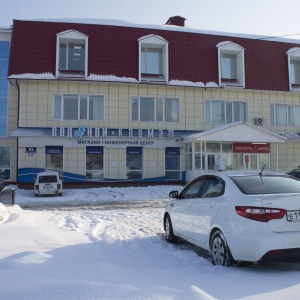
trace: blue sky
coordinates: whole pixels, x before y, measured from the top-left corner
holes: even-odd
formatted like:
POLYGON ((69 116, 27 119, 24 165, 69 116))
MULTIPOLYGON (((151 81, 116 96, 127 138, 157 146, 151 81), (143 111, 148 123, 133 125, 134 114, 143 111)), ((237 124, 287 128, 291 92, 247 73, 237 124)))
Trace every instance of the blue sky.
POLYGON ((236 33, 242 33, 259 35, 278 36, 287 35, 288 38, 295 38, 300 39, 300 34, 296 36, 295 34, 300 33, 300 20, 299 16, 300 0, 211 0, 207 1, 201 0, 153 0, 149 1, 143 0, 8 0, 4 0, 1 5, 0 14, 0 26, 7 26, 11 25, 13 19, 83 18, 99 18, 123 20, 138 23, 159 25, 164 23, 172 16, 179 15, 186 18, 186 26, 205 30, 222 31, 236 33))

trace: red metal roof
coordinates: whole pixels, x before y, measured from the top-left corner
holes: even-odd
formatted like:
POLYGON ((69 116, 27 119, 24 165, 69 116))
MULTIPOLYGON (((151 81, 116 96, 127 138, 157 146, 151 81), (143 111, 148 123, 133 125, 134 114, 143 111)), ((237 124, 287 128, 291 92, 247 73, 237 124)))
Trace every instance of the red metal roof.
POLYGON ((87 24, 31 21, 25 21, 15 20, 13 25, 8 76, 29 73, 50 73, 55 74, 56 50, 56 34, 68 30, 76 30, 89 36, 88 70, 89 74, 104 75, 114 75, 119 77, 138 78, 138 39, 149 34, 159 35, 169 42, 169 80, 177 80, 197 82, 218 82, 218 61, 216 45, 220 42, 231 41, 245 48, 245 75, 246 89, 271 90, 288 91, 288 69, 286 53, 290 48, 300 46, 296 44, 253 39, 240 37, 212 35, 181 31, 162 30, 157 29, 87 24))

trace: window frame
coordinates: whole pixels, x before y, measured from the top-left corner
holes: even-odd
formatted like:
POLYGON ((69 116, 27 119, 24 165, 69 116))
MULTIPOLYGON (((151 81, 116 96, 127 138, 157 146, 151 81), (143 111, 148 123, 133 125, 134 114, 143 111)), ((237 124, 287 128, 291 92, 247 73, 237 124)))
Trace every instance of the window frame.
POLYGON ((300 105, 288 104, 274 103, 270 103, 270 125, 273 126, 293 127, 300 127, 300 124, 294 124, 298 121, 298 116, 297 112, 295 108, 296 106, 300 111, 300 105), (278 107, 285 107, 286 111, 285 114, 286 120, 285 124, 278 124, 278 121, 276 117, 278 115, 278 111, 276 109, 280 108, 278 107))
POLYGON ((174 123, 180 123, 180 99, 176 97, 172 98, 166 97, 151 97, 145 96, 147 97, 139 96, 134 96, 132 97, 131 98, 131 121, 142 122, 153 122, 174 123), (154 100, 153 108, 154 118, 153 120, 141 120, 141 99, 144 100, 149 99, 150 102, 150 100, 154 100), (166 114, 168 110, 166 110, 167 101, 165 100, 176 100, 177 104, 177 121, 166 121, 166 114), (163 101, 162 106, 163 104, 162 113, 162 120, 157 120, 157 113, 159 112, 157 108, 161 100, 163 101), (137 110, 136 115, 137 113, 137 119, 133 119, 134 109, 137 110), (134 100, 139 102, 138 103, 137 108, 136 107, 134 108, 133 106, 133 102, 134 100))
POLYGON ((207 124, 229 124, 235 122, 243 121, 247 122, 248 118, 248 103, 245 101, 236 101, 226 100, 214 99, 210 100, 206 99, 205 101, 204 99, 204 123, 207 124), (212 117, 212 104, 219 102, 223 105, 223 109, 224 115, 220 117, 223 118, 225 122, 213 122, 212 117), (235 104, 238 104, 244 104, 245 116, 245 120, 235 120, 235 104), (227 111, 226 106, 228 105, 231 104, 231 121, 227 122, 227 111), (209 113, 209 122, 207 119, 207 113, 209 113), (209 103, 209 112, 207 112, 207 108, 209 103))
POLYGON ((244 54, 245 48, 241 47, 241 46, 230 41, 226 41, 217 44, 216 47, 218 51, 218 76, 219 86, 233 86, 238 87, 245 88, 245 71, 244 54), (236 74, 236 78, 228 78, 221 76, 225 73, 223 71, 224 61, 224 55, 234 55, 236 59, 235 58, 236 69, 234 73, 236 74))
MULTIPOLYGON (((88 70, 88 36, 75 30, 68 30, 57 34, 56 47, 56 77, 77 77, 81 78, 82 77, 87 78, 88 70), (63 43, 68 45, 73 44, 83 44, 84 46, 84 70, 71 70, 67 68, 65 69, 60 69, 59 64, 60 66, 60 47, 63 43)), ((66 57, 68 57, 68 53, 66 50, 66 57)), ((68 61, 68 59, 65 60, 68 61)))
POLYGON ((97 95, 75 94, 55 94, 53 95, 52 116, 53 120, 80 121, 84 120, 85 121, 104 121, 105 114, 104 111, 105 110, 104 95, 97 95), (70 96, 77 97, 77 119, 65 119, 64 116, 65 96, 70 96), (90 116, 90 100, 94 97, 100 97, 102 101, 102 115, 100 119, 91 119, 90 116), (82 109, 81 103, 84 98, 87 98, 87 104, 85 114, 86 112, 86 118, 80 117, 81 113, 81 107, 82 109), (57 112, 56 111, 56 97, 60 97, 59 110, 60 117, 58 119, 56 116, 57 112))
POLYGON ((97 181, 102 181, 104 178, 104 147, 102 146, 86 146, 86 162, 85 166, 86 176, 86 180, 97 181), (99 164, 100 168, 96 169, 94 166, 98 166, 99 164), (94 177, 93 174, 97 174, 94 177), (102 164, 102 168, 101 169, 101 164, 102 164))
POLYGON ((159 36, 152 34, 140 38, 138 40, 139 62, 139 82, 156 82, 154 83, 160 82, 164 83, 169 81, 168 60, 168 43, 165 39, 159 36), (160 49, 161 53, 161 65, 158 67, 161 68, 161 74, 157 74, 145 73, 142 72, 143 66, 142 60, 143 58, 143 49, 160 49))
POLYGON ((292 91, 300 91, 300 49, 299 47, 295 47, 290 49, 286 52, 288 63, 288 72, 289 86, 289 90, 292 91), (292 73, 294 69, 292 66, 293 62, 298 62, 299 64, 299 70, 297 78, 298 77, 299 78, 298 83, 296 82, 292 82, 295 80, 293 80, 296 76, 295 72, 293 73, 292 73))

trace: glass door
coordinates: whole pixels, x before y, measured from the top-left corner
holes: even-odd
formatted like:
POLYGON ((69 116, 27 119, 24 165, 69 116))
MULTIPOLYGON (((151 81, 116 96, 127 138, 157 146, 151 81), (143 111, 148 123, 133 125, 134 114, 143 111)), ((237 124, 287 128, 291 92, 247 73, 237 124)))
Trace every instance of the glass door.
POLYGON ((219 154, 215 154, 211 153, 212 154, 206 154, 206 170, 208 170, 212 171, 216 170, 216 164, 218 157, 219 154))
POLYGON ((258 154, 243 154, 243 165, 245 170, 258 170, 259 168, 259 158, 258 154))

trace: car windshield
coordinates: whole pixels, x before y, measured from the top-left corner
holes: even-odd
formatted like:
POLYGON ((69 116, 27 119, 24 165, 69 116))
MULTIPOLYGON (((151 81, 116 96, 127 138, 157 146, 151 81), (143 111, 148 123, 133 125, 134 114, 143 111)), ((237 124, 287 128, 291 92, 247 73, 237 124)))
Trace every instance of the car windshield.
POLYGON ((252 176, 236 176, 230 177, 234 182, 244 194, 269 194, 290 193, 300 193, 300 181, 294 178, 286 176, 265 176, 254 175, 252 176))
POLYGON ((45 176, 40 176, 39 179, 39 183, 50 183, 50 182, 52 183, 57 182, 57 176, 53 175, 49 175, 45 176))

